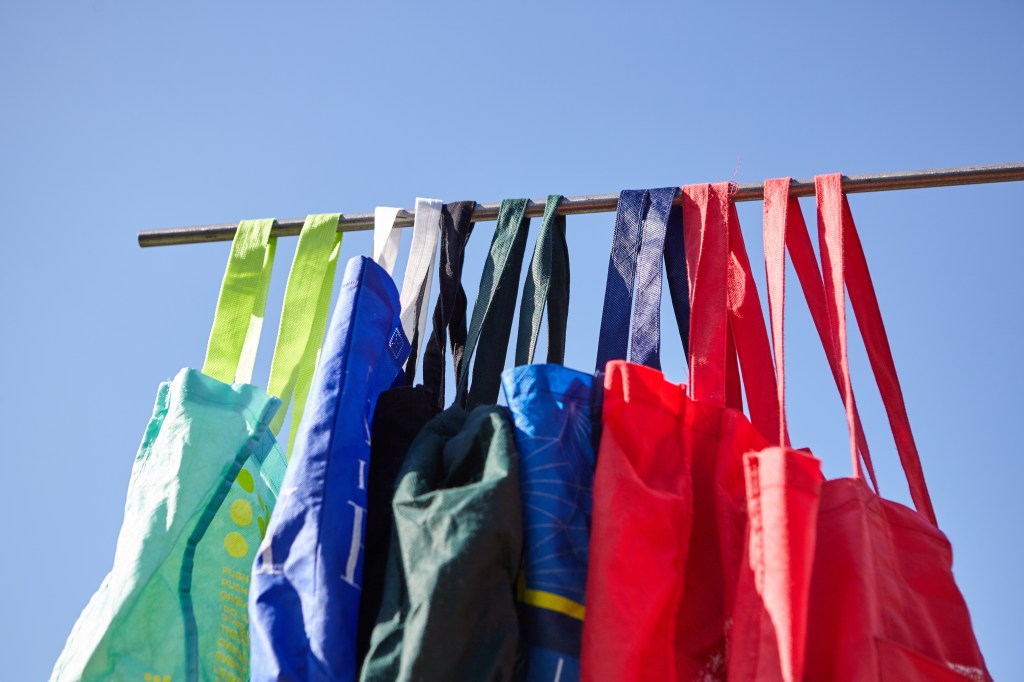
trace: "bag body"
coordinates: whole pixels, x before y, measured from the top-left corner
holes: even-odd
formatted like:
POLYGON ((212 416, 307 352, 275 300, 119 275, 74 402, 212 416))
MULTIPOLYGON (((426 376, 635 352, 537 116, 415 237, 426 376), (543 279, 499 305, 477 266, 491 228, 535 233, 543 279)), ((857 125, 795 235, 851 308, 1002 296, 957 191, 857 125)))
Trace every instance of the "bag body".
POLYGON ((773 337, 780 381, 779 404, 784 409, 783 323, 785 250, 788 246, 846 408, 854 476, 824 481, 818 460, 807 453, 779 448, 747 455, 747 497, 750 514, 747 554, 735 609, 736 634, 730 658, 730 680, 991 680, 972 629, 969 612, 953 577, 951 546, 937 525, 873 286, 839 174, 816 177, 819 235, 824 281, 818 273, 797 200, 788 198, 789 179, 766 181, 765 238, 773 337), (845 292, 847 288, 892 428, 915 509, 881 497, 863 478, 862 459, 874 483, 873 468, 854 399, 847 357, 845 292))
POLYGON ((456 403, 429 421, 412 443, 399 476, 392 506, 394 521, 382 604, 361 673, 361 680, 388 680, 513 679, 519 642, 514 586, 522 552, 522 521, 520 505, 518 463, 513 429, 508 409, 494 405, 515 309, 517 282, 521 271, 529 222, 525 215, 527 199, 503 201, 468 334, 458 380, 456 403), (490 341, 480 348, 471 371, 470 361, 482 336, 490 341))
POLYGON ((774 377, 763 323, 735 212, 728 200, 727 185, 683 187, 683 223, 677 228, 684 238, 690 296, 689 387, 668 383, 657 369, 613 361, 606 366, 601 438, 594 483, 594 511, 583 647, 583 680, 724 679, 729 615, 744 545, 746 517, 743 478, 743 454, 770 445, 757 424, 778 424, 773 417, 774 377), (741 366, 753 423, 739 408, 739 370, 741 366))
POLYGON ((595 457, 592 436, 593 376, 553 364, 520 366, 503 372, 504 393, 514 422, 516 443, 520 462, 520 485, 523 507, 524 557, 517 590, 525 679, 578 679, 592 511, 591 495, 595 457))
MULTIPOLYGON (((243 221, 237 230, 222 285, 203 371, 183 368, 172 381, 159 385, 155 408, 134 463, 128 489, 125 514, 111 570, 79 618, 51 675, 51 680, 247 680, 250 660, 247 603, 252 562, 263 537, 284 476, 287 458, 275 439, 273 423, 281 413, 282 400, 250 384, 275 251, 271 220, 243 221)), ((309 284, 330 289, 337 216, 310 216, 305 223, 288 284, 301 277, 309 284)), ((302 376, 318 342, 310 342, 322 301, 320 297, 299 313, 294 303, 284 305, 281 320, 296 351, 275 353, 271 376, 302 376)), ((279 393, 288 400, 300 380, 292 380, 290 389, 279 393)))
MULTIPOLYGON (((424 345, 423 384, 413 386, 418 344, 413 343, 404 375, 399 377, 398 385, 380 394, 375 407, 372 426, 367 493, 366 528, 357 646, 357 661, 360 668, 369 650, 372 635, 382 603, 393 524, 392 504, 399 474, 411 445, 418 433, 444 407, 444 389, 445 343, 450 333, 456 376, 459 372, 467 338, 466 317, 467 300, 461 282, 465 246, 475 226, 471 221, 474 200, 441 205, 436 226, 425 220, 414 228, 413 247, 416 251, 416 229, 440 229, 440 293, 434 310, 432 334, 424 345)), ((415 310, 425 305, 430 268, 421 268, 422 279, 406 277, 403 286, 403 298, 407 287, 420 293, 408 309, 415 310)), ((378 262, 393 262, 393 258, 380 258, 378 262)))
POLYGON ((409 344, 401 328, 398 292, 389 275, 369 258, 359 257, 349 260, 324 346, 323 355, 312 384, 308 410, 299 429, 295 450, 282 485, 282 493, 252 569, 252 586, 249 596, 249 612, 252 623, 252 680, 351 680, 356 678, 356 641, 362 565, 362 545, 365 532, 366 480, 372 415, 377 396, 394 383, 409 352, 409 344))
POLYGON ((513 585, 519 562, 522 538, 518 477, 513 431, 506 407, 481 406, 469 413, 455 404, 430 421, 413 442, 399 478, 393 505, 395 521, 382 607, 362 671, 362 680, 513 680, 518 637, 513 585))
POLYGON ((142 679, 146 674, 179 679, 247 679, 249 661, 246 599, 249 583, 248 574, 284 473, 285 459, 267 427, 281 402, 252 385, 226 385, 191 369, 184 369, 170 382, 160 385, 153 414, 133 466, 122 527, 112 568, 78 619, 50 680, 81 680, 142 679))
POLYGON ((578 681, 585 617, 596 443, 599 439, 603 370, 608 359, 625 358, 632 339, 631 359, 654 366, 660 362, 660 301, 664 258, 677 322, 682 333, 687 329, 689 311, 679 209, 672 207, 677 188, 661 188, 648 190, 624 190, 619 197, 602 319, 596 377, 560 366, 563 360, 569 289, 569 264, 564 218, 553 213, 561 197, 548 197, 545 218, 524 290, 515 368, 503 372, 504 391, 516 428, 516 441, 520 456, 520 483, 524 514, 524 555, 517 588, 521 634, 522 679, 578 681), (545 305, 548 313, 548 364, 531 365, 545 305))

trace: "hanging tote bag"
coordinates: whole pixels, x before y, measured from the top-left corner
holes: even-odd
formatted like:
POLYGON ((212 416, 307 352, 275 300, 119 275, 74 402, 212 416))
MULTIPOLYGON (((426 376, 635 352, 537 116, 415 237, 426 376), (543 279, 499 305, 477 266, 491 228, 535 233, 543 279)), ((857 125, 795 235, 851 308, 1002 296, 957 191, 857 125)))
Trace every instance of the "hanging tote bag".
MULTIPOLYGON (((806 451, 775 447, 744 455, 748 521, 747 540, 733 612, 728 667, 730 680, 802 680, 807 628, 807 610, 819 498, 822 480, 820 462, 806 451)), ((789 197, 790 178, 764 181, 764 240, 768 288, 768 297, 777 380, 780 441, 786 432, 784 345, 785 249, 789 251, 840 395, 844 398, 844 377, 826 305, 825 289, 797 199, 789 197)), ((865 464, 876 491, 877 485, 855 400, 853 404, 854 425, 865 464)), ((860 459, 853 462, 859 473, 860 459)))
POLYGON ((767 441, 739 409, 739 380, 735 359, 738 354, 749 408, 756 424, 777 426, 774 380, 767 337, 734 209, 729 201, 727 184, 683 187, 683 224, 691 299, 689 349, 691 389, 669 383, 654 369, 618 361, 607 364, 600 445, 594 484, 594 505, 581 676, 587 680, 724 679, 728 607, 743 551, 745 514, 742 457, 746 451, 764 449, 767 441))
MULTIPOLYGON (((357 646, 357 662, 360 666, 369 649, 371 636, 381 605, 393 519, 391 506, 397 477, 413 440, 430 419, 440 412, 436 397, 442 392, 439 372, 431 377, 424 373, 424 384, 412 386, 418 343, 412 343, 404 379, 400 377, 398 385, 382 393, 377 401, 373 417, 367 490, 366 525, 357 646)), ((430 341, 425 344, 424 367, 432 363, 444 366, 444 355, 437 339, 445 334, 445 328, 454 315, 461 321, 461 336, 453 328, 452 343, 465 343, 465 293, 461 298, 461 314, 457 314, 458 301, 442 313, 442 300, 452 300, 456 289, 461 290, 462 254, 472 228, 470 220, 475 202, 470 201, 441 206, 434 216, 420 216, 421 199, 417 199, 417 211, 413 237, 413 251, 417 250, 417 230, 441 230, 441 261, 440 294, 433 319, 434 325, 430 341)), ((406 277, 403 286, 403 299, 407 288, 420 291, 420 297, 402 305, 403 314, 425 304, 429 271, 421 269, 422 279, 406 277)))
MULTIPOLYGON (((747 556, 736 605, 737 639, 730 658, 732 679, 939 680, 991 680, 974 635, 967 608, 952 576, 950 544, 937 526, 866 261, 846 197, 842 194, 840 174, 816 177, 820 245, 824 274, 824 297, 804 289, 815 320, 827 316, 831 333, 824 346, 843 393, 851 439, 854 477, 823 481, 815 458, 806 453, 772 450, 748 454, 746 463, 750 527, 747 556), (870 458, 857 415, 847 361, 845 289, 850 298, 893 431, 916 510, 883 498, 865 482, 860 459, 870 468, 870 458)), ((784 276, 784 246, 788 245, 798 274, 812 269, 814 260, 796 199, 787 200, 789 180, 766 182, 765 241, 776 360, 782 377, 784 276)), ((808 282, 817 273, 800 276, 808 282)))
MULTIPOLYGON (((516 441, 520 456, 520 480, 524 517, 524 557, 517 588, 525 680, 578 680, 591 521, 595 445, 599 430, 591 427, 600 417, 601 382, 591 375, 561 366, 564 350, 569 284, 569 266, 563 216, 553 216, 560 196, 548 197, 545 216, 524 290, 515 368, 503 372, 503 389, 516 426, 516 441), (548 364, 531 366, 545 303, 548 307, 548 364)), ((630 310, 635 308, 632 332, 645 335, 648 343, 633 343, 633 360, 657 364, 660 341, 661 258, 665 259, 670 290, 680 330, 687 333, 689 307, 680 208, 672 206, 677 188, 621 191, 612 248, 600 338, 618 340, 604 345, 597 364, 602 370, 608 358, 625 358, 630 336, 630 310), (642 240, 644 245, 644 277, 634 277, 642 240)))
POLYGON ((391 277, 378 265, 366 257, 356 257, 348 263, 309 399, 309 409, 299 428, 295 450, 282 485, 282 491, 252 569, 252 585, 249 596, 252 642, 252 680, 353 680, 356 675, 356 644, 366 503, 366 482, 372 414, 377 396, 395 382, 409 353, 409 343, 401 328, 399 296, 391 277))
MULTIPOLYGON (((273 221, 242 221, 236 234, 223 281, 203 372, 186 368, 158 390, 156 405, 133 467, 113 567, 75 625, 50 680, 190 680, 247 679, 249 642, 246 601, 251 563, 276 500, 286 461, 269 428, 281 400, 250 384, 275 250, 270 234, 273 221)), ((318 297, 327 278, 338 216, 309 216, 303 230, 288 283, 306 277, 318 297)), ((282 311, 282 323, 302 347, 297 354, 276 353, 272 374, 298 377, 320 301, 320 297, 301 314, 293 304, 282 311)))
POLYGON ((517 458, 512 424, 507 408, 496 406, 501 370, 507 350, 527 237, 526 198, 503 201, 474 310, 458 377, 456 403, 429 421, 413 442, 398 477, 393 504, 394 522, 382 605, 361 675, 361 680, 512 680, 518 645, 518 627, 513 589, 522 549, 522 526, 517 458), (471 371, 469 359, 478 351, 471 371))

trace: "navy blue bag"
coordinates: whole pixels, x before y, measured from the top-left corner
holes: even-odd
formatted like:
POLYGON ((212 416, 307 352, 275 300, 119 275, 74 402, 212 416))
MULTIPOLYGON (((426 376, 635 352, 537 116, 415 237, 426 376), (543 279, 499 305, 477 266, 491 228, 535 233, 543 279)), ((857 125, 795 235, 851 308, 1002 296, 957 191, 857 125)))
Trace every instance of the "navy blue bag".
POLYGON ((377 396, 395 382, 411 349, 401 327, 399 294, 391 278, 380 266, 364 256, 349 260, 295 446, 278 499, 253 568, 249 596, 251 647, 251 679, 348 681, 356 679, 356 638, 360 593, 371 421, 377 396))
MULTIPOLYGON (((524 555, 517 593, 525 680, 578 680, 590 535, 591 497, 601 414, 602 372, 607 361, 629 357, 631 361, 660 369, 660 312, 663 256, 675 315, 685 348, 689 325, 689 301, 680 206, 672 206, 678 189, 624 190, 619 199, 604 302, 597 363, 597 377, 561 366, 565 319, 559 292, 564 278, 566 308, 568 299, 568 260, 562 222, 547 236, 542 229, 533 261, 537 264, 550 253, 551 295, 547 296, 550 339, 547 364, 531 365, 541 311, 528 314, 526 292, 520 317, 520 341, 516 367, 502 373, 504 393, 514 420, 524 518, 524 555), (560 272, 559 258, 565 258, 565 273, 560 272), (557 353, 552 356, 552 346, 561 343, 557 353), (527 345, 522 342, 527 336, 534 340, 527 345)), ((543 278, 544 267, 531 267, 530 278, 543 278)))

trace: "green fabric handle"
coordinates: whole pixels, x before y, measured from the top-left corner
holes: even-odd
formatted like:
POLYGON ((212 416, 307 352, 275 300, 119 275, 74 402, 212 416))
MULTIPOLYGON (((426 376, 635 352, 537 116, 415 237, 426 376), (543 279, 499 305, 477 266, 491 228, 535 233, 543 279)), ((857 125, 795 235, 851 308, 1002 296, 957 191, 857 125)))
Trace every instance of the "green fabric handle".
MULTIPOLYGON (((291 270, 287 281, 281 318, 268 384, 268 393, 281 399, 283 405, 271 423, 271 431, 277 436, 297 387, 301 365, 314 364, 323 337, 314 341, 310 351, 311 339, 320 314, 326 317, 326 312, 319 312, 329 306, 334 266, 337 260, 336 243, 340 243, 337 231, 339 214, 309 215, 301 230, 291 270)), ((300 421, 305 406, 297 401, 293 422, 300 421)), ((306 368, 310 374, 315 370, 306 368)))
POLYGON ((270 237, 273 219, 241 221, 236 231, 222 283, 202 371, 206 375, 225 383, 250 383, 258 342, 262 328, 269 285, 275 253, 276 239, 270 237))
POLYGON ((290 425, 286 456, 290 458, 302 417, 322 348, 330 315, 330 306, 338 258, 343 235, 340 231, 335 237, 333 246, 328 259, 327 269, 320 292, 311 332, 300 364, 295 386, 294 397, 295 408, 290 425))
POLYGON ((548 346, 547 363, 563 364, 566 338, 570 278, 565 215, 556 215, 557 206, 563 198, 560 194, 547 197, 543 219, 524 286, 520 312, 515 362, 516 366, 532 364, 546 304, 548 311, 548 346))
POLYGON ((480 287, 474 307, 463 363, 458 381, 457 402, 465 407, 496 403, 500 384, 500 377, 508 347, 530 220, 524 216, 529 199, 507 199, 502 202, 489 255, 482 274, 480 287), (469 361, 482 335, 488 341, 473 362, 473 387, 469 386, 469 361))

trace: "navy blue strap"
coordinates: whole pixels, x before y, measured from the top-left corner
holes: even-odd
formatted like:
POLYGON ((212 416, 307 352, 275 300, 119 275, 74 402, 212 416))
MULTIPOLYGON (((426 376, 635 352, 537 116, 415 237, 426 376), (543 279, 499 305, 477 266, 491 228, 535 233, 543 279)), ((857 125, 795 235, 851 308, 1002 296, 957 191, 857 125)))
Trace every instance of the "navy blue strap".
POLYGON ((631 330, 630 361, 661 370, 660 357, 660 317, 663 273, 662 261, 664 257, 668 219, 676 193, 676 188, 659 188, 648 191, 648 204, 642 227, 642 238, 637 262, 636 285, 631 330))
POLYGON ((683 347, 685 358, 689 356, 690 306, 687 265, 684 240, 682 212, 682 206, 673 205, 669 216, 665 242, 665 266, 674 313, 683 347))
POLYGON ((626 358, 628 349, 630 361, 660 369, 660 315, 662 284, 662 257, 666 263, 673 308, 684 346, 688 347, 689 311, 689 297, 682 229, 681 210, 672 206, 678 189, 670 187, 648 190, 625 190, 620 193, 603 310, 596 369, 603 370, 607 361, 626 358))
POLYGON ((602 371, 608 361, 615 359, 625 359, 628 347, 631 307, 637 260, 641 242, 641 220, 648 192, 641 190, 623 190, 619 196, 612 246, 609 262, 599 339, 596 369, 602 371))

